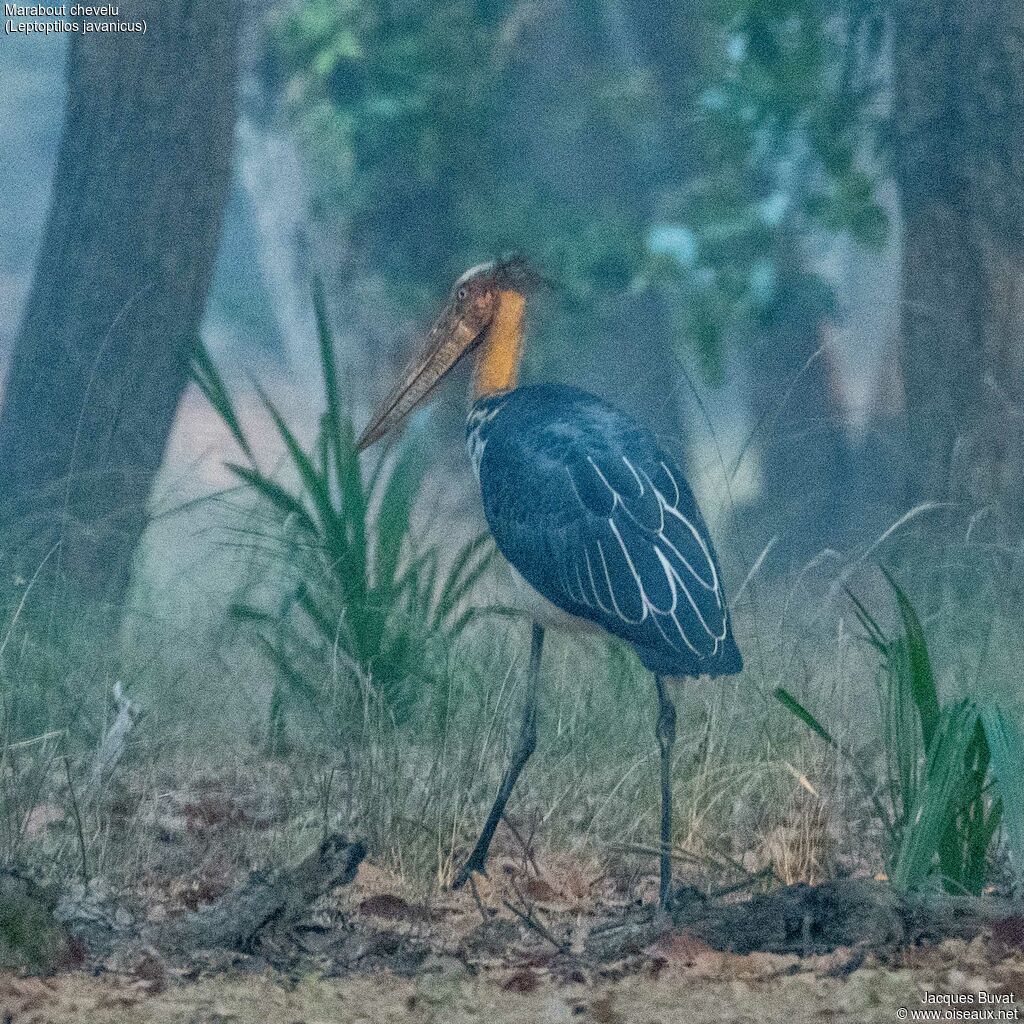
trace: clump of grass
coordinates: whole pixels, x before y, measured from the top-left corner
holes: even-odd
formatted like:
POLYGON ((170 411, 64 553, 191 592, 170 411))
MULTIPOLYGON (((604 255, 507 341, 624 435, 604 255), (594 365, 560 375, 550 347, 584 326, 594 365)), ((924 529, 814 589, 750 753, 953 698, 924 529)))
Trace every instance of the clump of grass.
POLYGON ((71 602, 58 594, 42 602, 35 590, 37 579, 15 577, 13 594, 6 588, 0 596, 0 738, 9 743, 18 743, 55 730, 64 731, 75 744, 92 744, 97 738, 103 726, 103 693, 120 671, 120 652, 117 642, 117 628, 106 608, 71 602))
POLYGON ((999 709, 983 710, 969 697, 941 703, 927 637, 912 602, 893 577, 885 573, 896 599, 900 631, 889 636, 859 600, 851 596, 868 645, 879 655, 884 777, 882 787, 876 786, 864 766, 865 754, 841 745, 817 717, 781 686, 774 691, 777 699, 823 741, 848 758, 873 799, 874 811, 883 823, 888 840, 887 869, 893 884, 900 889, 917 889, 936 877, 949 892, 979 894, 987 879, 991 845, 1009 805, 1013 840, 1019 856, 1024 835, 1024 811, 1013 765, 1024 751, 1019 731, 1010 728, 999 709), (993 774, 989 737, 998 729, 999 765, 993 774))
POLYGON ((445 716, 447 656, 474 613, 465 600, 489 567, 494 548, 482 536, 468 540, 446 562, 439 547, 424 540, 414 525, 414 509, 423 484, 425 463, 411 446, 400 447, 392 458, 384 458, 365 476, 356 450, 353 422, 340 400, 339 377, 322 295, 316 291, 316 312, 325 409, 315 441, 305 448, 274 403, 260 388, 260 398, 284 447, 294 486, 261 468, 254 445, 242 425, 229 392, 206 350, 199 349, 193 359, 193 378, 236 441, 247 462, 229 466, 242 485, 258 498, 257 510, 245 533, 253 545, 274 554, 268 567, 279 575, 285 597, 272 608, 249 599, 234 604, 233 617, 248 628, 279 674, 270 709, 271 738, 279 747, 284 741, 288 710, 299 707, 320 717, 335 736, 358 727, 362 717, 361 690, 370 690, 396 725, 407 721, 426 696, 439 717, 445 716))
POLYGON ((1002 709, 992 703, 981 709, 981 721, 991 757, 992 772, 1001 796, 1003 814, 1002 824, 1018 890, 1024 877, 1024 776, 1021 772, 1022 757, 1024 757, 1024 735, 1018 722, 1006 715, 1002 709))

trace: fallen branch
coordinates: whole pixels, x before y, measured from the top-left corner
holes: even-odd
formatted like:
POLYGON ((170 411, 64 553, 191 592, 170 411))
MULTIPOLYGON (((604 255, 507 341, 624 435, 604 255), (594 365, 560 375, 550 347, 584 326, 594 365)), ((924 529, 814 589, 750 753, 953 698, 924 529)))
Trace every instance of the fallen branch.
MULTIPOLYGON (((993 898, 956 897, 934 892, 902 895, 886 884, 864 879, 838 879, 816 886, 792 885, 735 903, 707 897, 692 889, 679 892, 671 916, 672 928, 695 936, 714 948, 743 954, 755 951, 803 955, 827 953, 843 946, 882 950, 931 938, 961 937, 969 939, 1022 912, 1020 905, 993 898)), ((665 925, 648 912, 627 916, 620 924, 595 931, 587 944, 587 955, 596 961, 606 961, 637 953, 657 938, 665 925)))
POLYGON ((147 929, 144 938, 160 949, 180 953, 201 949, 226 949, 244 951, 251 949, 259 937, 292 925, 308 912, 311 904, 334 888, 352 882, 367 850, 361 842, 350 843, 339 834, 326 837, 315 852, 293 869, 269 873, 255 872, 239 887, 215 902, 183 918, 147 929))
POLYGON ((187 954, 200 950, 250 951, 269 934, 287 929, 308 913, 312 904, 335 888, 352 882, 366 853, 365 846, 336 834, 326 837, 314 852, 294 868, 268 872, 252 872, 244 882, 213 903, 180 918, 137 926, 110 900, 85 887, 63 893, 55 900, 57 921, 71 933, 92 956, 106 956, 117 950, 144 944, 166 954, 187 954))
POLYGON ((759 894, 741 903, 693 901, 673 913, 674 923, 717 948, 742 953, 760 951, 806 955, 831 951, 839 947, 866 944, 874 948, 887 947, 901 943, 908 933, 908 907, 903 898, 889 886, 862 879, 839 879, 818 886, 794 885, 769 893, 759 894))

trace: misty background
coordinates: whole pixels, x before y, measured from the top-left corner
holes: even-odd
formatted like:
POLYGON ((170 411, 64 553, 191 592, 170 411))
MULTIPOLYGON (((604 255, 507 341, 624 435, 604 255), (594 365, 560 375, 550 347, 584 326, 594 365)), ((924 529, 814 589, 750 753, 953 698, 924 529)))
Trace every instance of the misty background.
MULTIPOLYGON (((212 898, 254 870, 293 862, 331 831, 364 839, 381 891, 417 893, 448 886, 484 819, 513 746, 531 644, 509 572, 488 536, 464 443, 465 369, 390 444, 358 456, 353 441, 464 270, 493 257, 519 252, 553 284, 530 304, 523 381, 562 380, 599 393, 645 421, 687 469, 720 555, 745 670, 735 678, 678 685, 680 736, 672 766, 680 879, 723 892, 848 876, 974 893, 1020 885, 1024 849, 1020 667, 1024 477, 1024 7, 994 1, 722 0, 709 4, 628 0, 305 0, 298 2, 139 0, 121 5, 147 32, 2 36, 0 59, 0 863, 121 885, 144 905, 181 910, 179 879, 212 898)), ((606 636, 551 633, 543 652, 538 745, 497 836, 495 855, 519 880, 572 875, 626 903, 650 901, 658 818, 652 682, 629 647, 606 636)), ((508 919, 503 867, 490 898, 508 919)))
MULTIPOLYGON (((419 5, 377 6, 255 4, 233 14, 238 59, 235 143, 201 335, 228 374, 242 383, 252 374, 280 389, 283 407, 306 415, 317 369, 310 280, 318 274, 328 291, 352 403, 361 414, 403 360, 451 279, 474 262, 511 249, 529 255, 560 287, 532 316, 528 376, 570 380, 607 396, 646 419, 686 460, 713 522, 740 522, 749 561, 775 536, 769 568, 784 570, 829 546, 849 546, 924 499, 945 497, 939 482, 912 479, 919 460, 908 438, 903 378, 913 361, 900 357, 903 231, 891 136, 892 24, 871 5, 826 17, 810 3, 726 8, 645 5, 463 4, 441 12, 419 5)), ((4 176, 1 352, 9 365, 42 240, 65 112, 67 38, 7 37, 3 55, 4 176)), ((226 441, 188 392, 173 424, 153 505, 169 507, 218 477, 215 453, 226 441)), ((172 524, 149 538, 162 549, 153 571, 185 570, 207 558, 172 524)), ((456 412, 434 412, 450 452, 458 447, 456 412)), ((206 171, 200 153, 175 188, 206 171)), ((117 184, 92 182, 95 187, 117 202, 117 184)), ((960 374, 954 358, 928 372, 960 374)), ((110 297, 110 309, 133 301, 125 292, 110 297)), ((950 431, 968 428, 949 409, 950 431)))
MULTIPOLYGON (((811 0, 724 0, 719 5, 541 0, 427 3, 310 0, 300 3, 130 5, 150 22, 147 35, 5 36, 1 56, 0 353, 5 381, 0 416, 3 602, 20 626, 41 621, 50 653, 55 622, 89 620, 88 634, 146 635, 143 658, 188 663, 174 678, 204 677, 202 663, 243 656, 247 712, 261 718, 290 670, 290 655, 268 666, 259 653, 269 628, 291 629, 293 604, 310 590, 284 562, 259 561, 292 527, 260 521, 260 496, 228 464, 249 456, 303 501, 301 476, 274 418, 278 410, 300 445, 313 446, 326 406, 320 340, 330 325, 340 405, 358 425, 414 349, 452 280, 470 265, 509 251, 523 253, 556 285, 532 307, 525 380, 556 378, 599 392, 646 421, 687 466, 722 553, 755 658, 793 669, 850 627, 846 590, 884 602, 883 565, 899 573, 956 665, 971 661, 977 687, 1005 677, 1019 647, 1019 560, 1024 513, 1021 268, 1024 59, 1007 41, 1019 38, 1020 14, 994 2, 970 9, 855 1, 827 10, 811 0), (198 351, 211 359, 244 433, 195 381, 198 351), (257 616, 248 602, 254 588, 266 596, 257 616), (319 287, 326 302, 319 326, 313 297, 319 287)), ((455 384, 414 421, 406 442, 421 467, 403 557, 426 544, 439 565, 458 564, 457 545, 483 526, 462 440, 464 385, 455 384)), ((102 689, 121 671, 124 648, 115 644, 86 676, 102 689)), ((368 498, 368 536, 379 533, 379 496, 368 498)), ((372 552, 363 562, 375 588, 382 585, 372 552)), ((477 580, 492 596, 501 567, 477 580)))

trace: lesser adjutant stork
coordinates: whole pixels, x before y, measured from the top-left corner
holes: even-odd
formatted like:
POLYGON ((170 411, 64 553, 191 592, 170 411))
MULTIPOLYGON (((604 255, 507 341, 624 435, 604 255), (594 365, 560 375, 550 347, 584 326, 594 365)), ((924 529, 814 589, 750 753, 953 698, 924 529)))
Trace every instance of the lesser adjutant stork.
MULTIPOLYGON (((527 302, 540 279, 522 260, 512 259, 475 267, 459 278, 419 357, 376 412, 357 443, 361 451, 387 434, 432 392, 449 371, 468 353, 477 352, 467 430, 469 455, 479 481, 486 518, 498 549, 551 609, 594 624, 631 643, 644 666, 653 673, 659 711, 656 728, 661 772, 660 902, 664 908, 670 902, 672 813, 671 760, 677 716, 665 679, 739 673, 743 662, 732 632, 722 576, 704 519, 678 466, 646 427, 592 394, 560 383, 518 386, 527 302)), ((526 698, 518 745, 476 846, 453 881, 456 888, 485 867, 489 845, 517 780, 536 743, 538 682, 546 617, 534 619, 526 698)))

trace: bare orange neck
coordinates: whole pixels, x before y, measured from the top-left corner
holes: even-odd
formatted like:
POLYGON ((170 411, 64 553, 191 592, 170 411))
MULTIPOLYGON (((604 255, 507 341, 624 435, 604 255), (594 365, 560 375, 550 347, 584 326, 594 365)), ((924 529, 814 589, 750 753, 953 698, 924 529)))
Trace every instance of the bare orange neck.
POLYGON ((510 390, 517 384, 524 343, 524 324, 526 300, 518 291, 503 290, 499 293, 498 308, 481 344, 477 359, 473 385, 474 399, 510 390))

